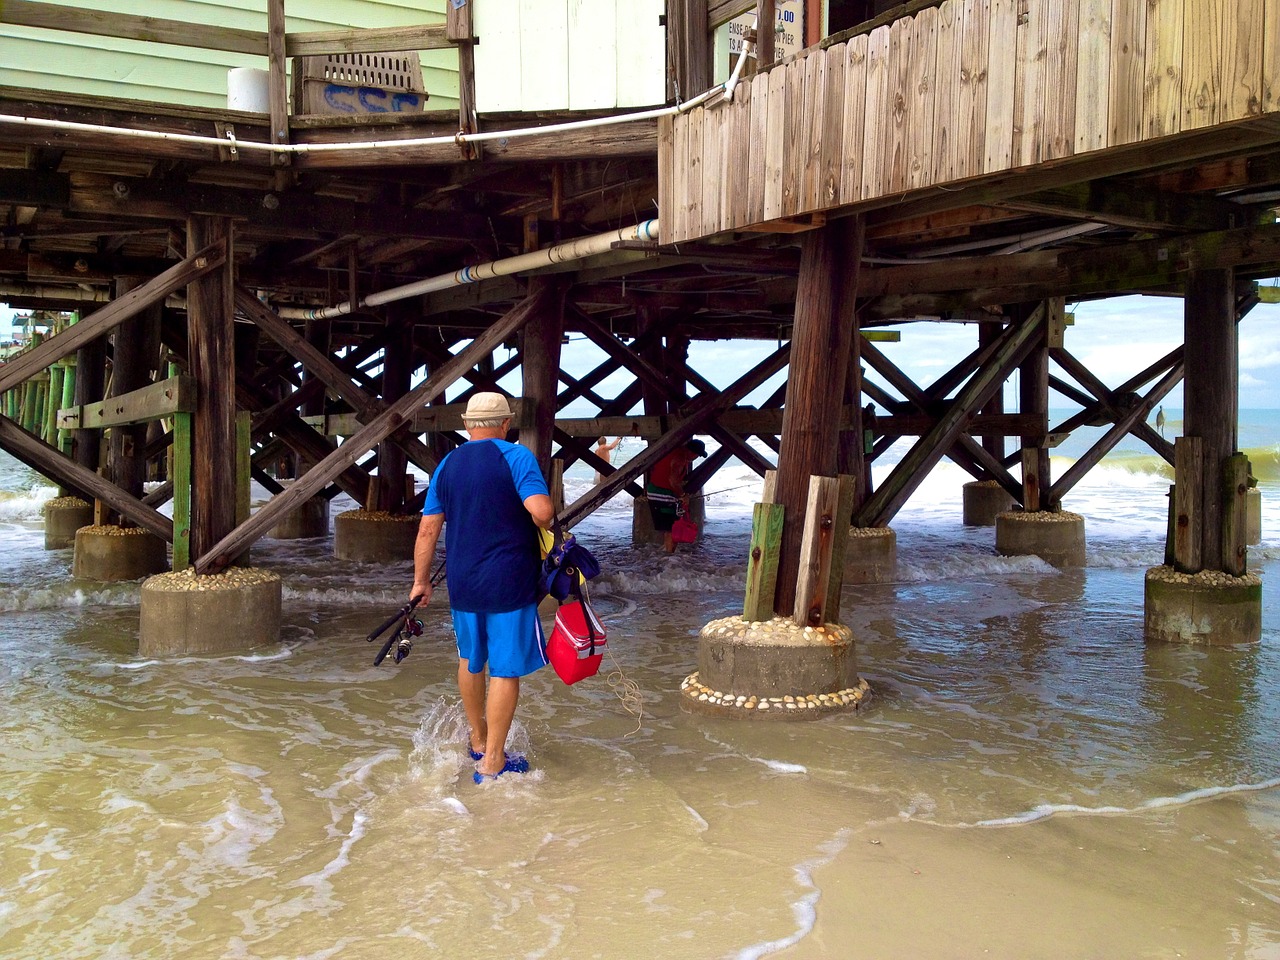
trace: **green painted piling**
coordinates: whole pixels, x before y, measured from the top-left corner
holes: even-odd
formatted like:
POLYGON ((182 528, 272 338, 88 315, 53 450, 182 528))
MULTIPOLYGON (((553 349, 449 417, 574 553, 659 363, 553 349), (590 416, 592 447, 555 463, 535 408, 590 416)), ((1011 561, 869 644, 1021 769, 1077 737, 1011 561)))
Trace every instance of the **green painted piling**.
POLYGON ((193 414, 184 412, 176 412, 173 417, 172 469, 173 489, 173 548, 172 567, 174 572, 185 570, 190 566, 191 494, 193 438, 193 414))

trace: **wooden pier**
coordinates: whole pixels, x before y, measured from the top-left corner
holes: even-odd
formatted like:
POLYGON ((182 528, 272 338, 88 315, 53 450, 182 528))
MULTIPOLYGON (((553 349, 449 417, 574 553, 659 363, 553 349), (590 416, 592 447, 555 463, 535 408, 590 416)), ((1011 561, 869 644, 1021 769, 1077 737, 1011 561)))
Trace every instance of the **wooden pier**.
MULTIPOLYGON (((667 0, 665 73, 653 104, 625 96, 620 69, 612 101, 486 112, 483 18, 470 0, 416 27, 290 32, 282 0, 270 0, 262 30, 200 25, 15 0, 0 7, 0 26, 256 53, 268 71, 268 109, 257 113, 0 86, 0 297, 14 306, 77 312, 79 321, 0 366, 0 447, 119 518, 174 543, 175 560, 217 574, 306 499, 345 491, 367 510, 411 516, 418 504, 404 481, 408 463, 428 472, 460 438, 451 406, 519 369, 525 398, 519 435, 550 467, 582 461, 606 477, 560 515, 572 525, 616 495, 641 496, 645 470, 695 433, 721 445, 690 477, 696 492, 733 456, 761 474, 777 469, 776 502, 784 512, 774 610, 790 617, 807 599, 796 596, 810 477, 852 477, 840 521, 883 528, 942 457, 1003 488, 1025 513, 1056 512, 1072 486, 1128 433, 1179 467, 1179 490, 1202 489, 1200 504, 1184 504, 1203 548, 1179 567, 1233 571, 1217 469, 1235 450, 1233 401, 1210 384, 1235 380, 1234 326, 1258 299, 1255 279, 1280 273, 1280 0, 954 0, 866 5, 867 21, 745 74, 731 91, 711 83, 712 31, 755 3, 667 0), (331 54, 391 54, 408 48, 456 55, 456 108, 358 114, 300 114, 284 68, 331 54), (1110 389, 1068 350, 1066 302, 1133 292, 1188 296, 1188 344, 1110 389), (876 342, 890 323, 909 340, 913 322, 972 323, 974 348, 932 383, 914 383, 876 342), (747 338, 777 343, 766 359, 721 389, 687 362, 690 341, 747 338), (1204 454, 1181 456, 1145 422, 1183 377, 1204 454), (46 404, 43 433, 15 399, 75 357, 75 403, 46 404), (1110 428, 1070 472, 1049 475, 1049 446, 1086 423, 1110 428), (594 457, 588 439, 603 432, 645 437, 648 448, 618 470, 594 457), (560 369, 559 345, 567 334, 588 338, 606 358, 582 378, 560 369), (919 438, 886 481, 873 489, 868 467, 900 436, 919 438), (142 496, 146 466, 171 456, 176 469, 163 490, 142 496), (789 382, 754 409, 743 399, 783 368, 789 382), (1051 391, 1085 408, 1064 423, 1048 422, 1051 391), (251 517, 243 500, 251 476, 275 496, 251 517), (1020 409, 1004 410, 1003 387, 1019 372, 1020 409), (620 370, 633 380, 609 397, 597 385, 620 370), (570 420, 561 410, 585 398, 596 415, 570 420), (182 501, 173 524, 155 509, 169 495, 182 501)), ((615 39, 626 17, 595 11, 615 39)), ((565 9, 565 37, 587 28, 565 9)), ((579 57, 565 76, 590 78, 579 57)))

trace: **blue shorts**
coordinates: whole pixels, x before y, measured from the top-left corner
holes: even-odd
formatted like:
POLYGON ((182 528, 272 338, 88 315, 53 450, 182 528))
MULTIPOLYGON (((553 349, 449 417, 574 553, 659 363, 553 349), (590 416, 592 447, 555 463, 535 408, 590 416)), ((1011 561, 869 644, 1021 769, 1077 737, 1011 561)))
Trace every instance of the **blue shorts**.
POLYGON ((459 658, 467 661, 470 673, 483 673, 487 662, 491 676, 514 678, 531 674, 547 664, 546 645, 536 606, 530 605, 513 611, 480 613, 454 610, 452 614, 459 658))

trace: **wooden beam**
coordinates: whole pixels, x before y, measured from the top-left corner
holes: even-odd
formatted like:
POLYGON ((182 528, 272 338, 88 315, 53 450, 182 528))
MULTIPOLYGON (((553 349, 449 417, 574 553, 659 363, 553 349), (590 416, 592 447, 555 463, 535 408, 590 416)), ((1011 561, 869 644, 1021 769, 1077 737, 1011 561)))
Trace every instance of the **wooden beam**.
POLYGON ((1041 308, 1027 322, 1009 327, 999 340, 999 348, 988 364, 972 377, 957 396, 951 409, 940 418, 934 430, 917 442, 854 518, 854 526, 874 526, 886 524, 903 504, 927 473, 953 444, 966 423, 996 390, 1000 389, 1009 374, 1021 361, 1035 338, 1044 331, 1045 313, 1041 308))
MULTIPOLYGON (((289 116, 285 26, 285 0, 267 0, 268 42, 270 139, 272 143, 285 144, 289 143, 289 116)), ((272 156, 273 163, 280 166, 287 166, 291 159, 286 153, 272 156)))
POLYGON ((61 429, 94 429, 147 422, 179 412, 192 412, 195 408, 194 381, 188 375, 179 375, 120 396, 96 403, 60 409, 57 416, 57 426, 61 429))
POLYGON ((1225 230, 1246 225, 1249 221, 1248 208, 1210 196, 1178 194, 1110 180, 1100 180, 1069 185, 1018 197, 1000 204, 1010 210, 1099 222, 1132 229, 1162 231, 1177 230, 1225 230))
POLYGON ((272 499, 251 517, 207 551, 196 562, 197 571, 219 569, 276 524, 290 511, 312 496, 348 466, 353 464, 385 437, 404 426, 412 411, 428 398, 441 392, 523 326, 536 311, 543 308, 542 297, 533 297, 523 301, 472 342, 449 362, 439 367, 435 372, 294 482, 288 491, 272 499))
POLYGON ((157 511, 145 505, 94 471, 87 469, 30 433, 8 418, 0 415, 0 448, 38 472, 67 487, 79 490, 106 504, 126 519, 168 541, 172 541, 173 529, 171 521, 157 511))
POLYGON ((377 28, 345 29, 288 33, 285 38, 285 50, 288 57, 313 56, 337 54, 385 53, 426 50, 449 49, 455 45, 449 37, 444 23, 377 28))
POLYGON ((5 392, 150 306, 163 301, 168 295, 225 264, 228 255, 225 244, 215 241, 151 280, 137 287, 32 349, 0 366, 0 393, 5 392))
POLYGON ((1140 403, 1136 404, 1124 415, 1118 418, 1113 426, 1053 484, 1048 496, 1049 503, 1056 504, 1126 435, 1132 431, 1135 424, 1145 421, 1151 411, 1183 378, 1182 365, 1177 363, 1140 403))

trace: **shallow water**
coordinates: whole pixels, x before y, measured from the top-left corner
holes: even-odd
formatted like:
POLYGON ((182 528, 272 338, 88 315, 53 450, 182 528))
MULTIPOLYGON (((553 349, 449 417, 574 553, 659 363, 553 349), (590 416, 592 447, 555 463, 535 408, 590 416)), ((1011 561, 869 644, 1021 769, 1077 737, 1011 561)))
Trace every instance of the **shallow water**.
MULTIPOLYGON (((1265 579, 1263 642, 1230 650, 1148 645, 1142 641, 1142 571, 1162 558, 1166 479, 1121 468, 1099 470, 1066 504, 1089 518, 1089 567, 1061 573, 1036 560, 994 558, 992 532, 959 526, 959 471, 942 467, 895 522, 902 561, 896 583, 844 589, 843 604, 874 699, 859 713, 793 725, 712 720, 681 713, 676 690, 695 665, 697 629, 739 607, 750 489, 711 496, 707 539, 674 559, 626 544, 630 512, 610 506, 578 529, 606 566, 594 595, 609 627, 614 669, 639 686, 644 712, 637 718, 604 675, 568 689, 546 670, 525 682, 513 749, 528 751, 534 772, 475 787, 453 680, 456 664, 443 605, 425 611, 426 632, 404 664, 375 666, 362 636, 403 601, 410 565, 379 568, 332 562, 325 541, 258 544, 254 561, 285 576, 285 629, 281 645, 228 658, 145 661, 136 655, 138 584, 88 585, 67 579, 70 551, 44 552, 37 517, 43 492, 11 478, 0 504, 0 731, 0 957, 393 958, 442 957, 893 958, 1280 957, 1280 617, 1274 593, 1280 538, 1250 550, 1265 579)), ((1280 487, 1266 490, 1264 531, 1280 531, 1280 487)))

